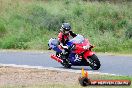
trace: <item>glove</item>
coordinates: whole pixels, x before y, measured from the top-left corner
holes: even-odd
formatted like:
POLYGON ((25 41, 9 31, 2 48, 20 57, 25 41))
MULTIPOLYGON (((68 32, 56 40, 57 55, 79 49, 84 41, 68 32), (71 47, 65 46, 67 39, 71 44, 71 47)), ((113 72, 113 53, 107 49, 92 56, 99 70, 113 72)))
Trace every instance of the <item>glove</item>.
POLYGON ((63 44, 61 42, 60 46, 65 49, 68 49, 68 46, 63 46, 63 44))
POLYGON ((62 48, 67 49, 68 49, 68 46, 62 46, 62 48))

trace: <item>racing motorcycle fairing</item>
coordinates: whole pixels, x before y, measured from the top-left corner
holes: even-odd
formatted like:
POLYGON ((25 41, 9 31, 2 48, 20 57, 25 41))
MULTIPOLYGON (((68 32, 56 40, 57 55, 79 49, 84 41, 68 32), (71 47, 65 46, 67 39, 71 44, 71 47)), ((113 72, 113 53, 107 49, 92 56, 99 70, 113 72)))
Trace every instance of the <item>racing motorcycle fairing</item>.
POLYGON ((89 50, 88 50, 84 52, 84 58, 87 59, 88 59, 88 57, 93 55, 94 54, 96 53, 89 50))
MULTIPOLYGON (((68 41, 66 45, 69 47, 73 47, 72 48, 70 51, 69 55, 69 59, 72 65, 75 66, 87 66, 89 65, 87 61, 88 57, 93 55, 94 54, 96 53, 92 52, 90 48, 91 46, 90 41, 89 43, 88 39, 86 39, 81 35, 78 34, 77 36, 72 39, 68 41), (81 59, 80 57, 81 55, 81 59)), ((51 48, 58 53, 62 53, 62 51, 58 46, 58 40, 54 38, 52 38, 50 39, 48 44, 50 48, 51 48)), ((62 62, 63 62, 61 57, 58 57, 54 55, 51 55, 51 59, 52 58, 57 61, 61 63, 62 62)))
POLYGON ((58 39, 54 38, 51 38, 48 43, 48 46, 55 51, 61 53, 62 51, 59 47, 58 45, 59 43, 58 39))

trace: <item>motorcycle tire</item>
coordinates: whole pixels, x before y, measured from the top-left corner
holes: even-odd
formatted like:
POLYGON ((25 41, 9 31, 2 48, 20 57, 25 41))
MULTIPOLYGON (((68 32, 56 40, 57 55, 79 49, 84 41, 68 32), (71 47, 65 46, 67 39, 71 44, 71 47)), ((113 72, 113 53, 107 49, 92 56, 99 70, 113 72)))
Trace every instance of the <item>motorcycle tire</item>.
POLYGON ((88 57, 88 58, 90 62, 89 64, 92 69, 94 70, 98 70, 99 69, 101 65, 99 60, 97 56, 94 54, 92 56, 88 57))
MULTIPOLYGON (((62 62, 64 63, 60 63, 66 68, 71 68, 72 65, 68 63, 70 62, 68 60, 64 61, 67 63, 62 62)), ((62 58, 64 57, 61 57, 61 53, 56 52, 56 56, 60 58, 62 58)), ((63 60, 64 59, 62 59, 62 60, 63 60)))
POLYGON ((65 64, 63 61, 62 65, 66 68, 71 68, 72 65, 68 63, 70 62, 67 60, 66 59, 65 64))
POLYGON ((65 64, 64 67, 67 68, 71 68, 71 65, 69 64, 65 64))

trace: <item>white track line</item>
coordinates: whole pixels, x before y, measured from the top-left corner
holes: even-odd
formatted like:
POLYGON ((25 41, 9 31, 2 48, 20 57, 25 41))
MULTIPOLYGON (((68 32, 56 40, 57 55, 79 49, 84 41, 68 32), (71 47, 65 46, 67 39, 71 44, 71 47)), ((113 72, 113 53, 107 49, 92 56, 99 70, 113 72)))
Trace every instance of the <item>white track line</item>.
MULTIPOLYGON (((4 64, 0 63, 0 66, 4 66, 15 67, 27 68, 31 68, 34 69, 32 68, 39 69, 45 69, 50 70, 63 71, 77 73, 81 73, 81 70, 65 69, 61 68, 48 67, 36 66, 23 65, 9 64, 4 64)), ((111 74, 109 73, 104 73, 98 72, 88 71, 89 74, 93 74, 106 75, 120 76, 122 75, 111 74)))

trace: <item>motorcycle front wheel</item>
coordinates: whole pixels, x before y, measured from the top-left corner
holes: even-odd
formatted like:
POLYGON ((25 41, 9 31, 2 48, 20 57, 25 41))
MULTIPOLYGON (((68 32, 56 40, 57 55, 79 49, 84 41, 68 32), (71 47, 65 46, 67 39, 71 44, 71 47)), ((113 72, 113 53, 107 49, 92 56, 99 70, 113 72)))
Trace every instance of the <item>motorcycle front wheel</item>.
POLYGON ((89 63, 90 67, 94 70, 98 70, 99 69, 101 65, 99 60, 97 56, 94 54, 92 56, 88 57, 89 61, 89 63))

